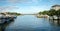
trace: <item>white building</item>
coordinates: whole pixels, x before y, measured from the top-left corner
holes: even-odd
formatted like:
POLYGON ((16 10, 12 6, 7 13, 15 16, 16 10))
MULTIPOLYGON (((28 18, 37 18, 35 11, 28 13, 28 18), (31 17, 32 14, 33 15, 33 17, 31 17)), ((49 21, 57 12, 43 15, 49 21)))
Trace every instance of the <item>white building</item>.
POLYGON ((59 10, 60 9, 60 5, 53 5, 51 9, 59 10))

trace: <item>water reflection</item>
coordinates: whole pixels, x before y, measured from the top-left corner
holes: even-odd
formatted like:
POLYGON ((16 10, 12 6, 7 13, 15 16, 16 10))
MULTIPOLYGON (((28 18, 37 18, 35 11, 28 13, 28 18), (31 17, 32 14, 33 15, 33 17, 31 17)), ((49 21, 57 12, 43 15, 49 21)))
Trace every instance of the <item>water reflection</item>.
POLYGON ((12 22, 14 22, 14 20, 12 20, 6 23, 0 24, 0 31, 5 31, 5 28, 12 22))
MULTIPOLYGON (((42 19, 46 21, 47 20, 50 22, 48 23, 52 25, 50 26, 60 26, 60 20, 57 19, 55 20, 47 18, 42 19)), ((38 16, 37 18, 39 18, 38 16)))
POLYGON ((60 24, 59 26, 60 23, 55 22, 58 20, 50 20, 47 18, 37 18, 36 16, 32 15, 26 15, 22 16, 18 16, 16 20, 15 20, 11 23, 12 22, 4 24, 0 26, 1 28, 0 27, 1 31, 5 31, 3 30, 8 31, 60 31, 60 24), (54 22, 53 23, 53 21, 54 21, 54 22))
POLYGON ((60 20, 49 20, 50 24, 56 26, 60 26, 60 20))

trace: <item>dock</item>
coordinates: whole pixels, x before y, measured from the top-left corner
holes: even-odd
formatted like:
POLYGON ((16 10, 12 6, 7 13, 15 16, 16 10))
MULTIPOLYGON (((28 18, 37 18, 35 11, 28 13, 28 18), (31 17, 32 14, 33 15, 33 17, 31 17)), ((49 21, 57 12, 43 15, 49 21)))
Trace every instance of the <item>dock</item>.
POLYGON ((60 25, 60 16, 49 16, 49 21, 51 21, 55 23, 59 23, 60 25))
POLYGON ((49 19, 56 20, 60 20, 60 16, 49 16, 49 19))
POLYGON ((38 19, 39 18, 48 18, 50 16, 46 15, 38 15, 40 14, 36 15, 38 19))
POLYGON ((7 15, 3 16, 5 15, 0 15, 0 24, 2 24, 13 20, 18 16, 7 15))

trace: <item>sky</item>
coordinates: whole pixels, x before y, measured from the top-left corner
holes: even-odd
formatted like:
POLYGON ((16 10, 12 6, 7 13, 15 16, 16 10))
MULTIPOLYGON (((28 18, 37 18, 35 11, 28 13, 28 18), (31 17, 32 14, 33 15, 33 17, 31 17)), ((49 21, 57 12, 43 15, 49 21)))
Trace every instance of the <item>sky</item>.
POLYGON ((24 14, 28 13, 26 14, 32 14, 40 12, 40 11, 49 10, 51 7, 52 6, 57 4, 60 5, 60 0, 0 0, 0 12, 16 12, 24 14))

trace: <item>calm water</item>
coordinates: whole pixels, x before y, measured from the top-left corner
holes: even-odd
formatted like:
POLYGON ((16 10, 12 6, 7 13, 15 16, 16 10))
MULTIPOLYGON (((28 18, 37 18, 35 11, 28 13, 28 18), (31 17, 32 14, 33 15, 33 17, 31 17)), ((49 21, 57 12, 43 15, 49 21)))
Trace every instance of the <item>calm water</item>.
POLYGON ((5 23, 5 27, 3 24, 2 27, 3 27, 2 30, 7 31, 60 31, 60 27, 59 24, 51 22, 49 22, 48 18, 38 18, 34 15, 22 15, 24 16, 19 16, 12 22, 6 25, 5 23))

